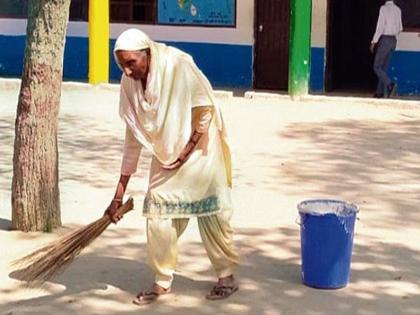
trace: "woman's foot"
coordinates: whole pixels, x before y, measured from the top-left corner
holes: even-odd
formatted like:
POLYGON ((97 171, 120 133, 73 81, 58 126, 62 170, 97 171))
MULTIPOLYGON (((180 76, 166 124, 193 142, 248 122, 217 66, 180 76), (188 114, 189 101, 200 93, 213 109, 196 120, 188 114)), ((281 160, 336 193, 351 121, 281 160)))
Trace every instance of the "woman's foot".
POLYGON ((138 293, 136 297, 133 301, 134 304, 139 305, 146 305, 154 302, 162 295, 170 293, 171 289, 170 288, 166 289, 162 287, 155 283, 154 283, 151 289, 147 290, 143 290, 138 293))
POLYGON ((237 291, 238 291, 239 287, 235 283, 233 275, 231 275, 223 278, 219 278, 218 282, 206 296, 207 300, 216 300, 225 299, 237 291))

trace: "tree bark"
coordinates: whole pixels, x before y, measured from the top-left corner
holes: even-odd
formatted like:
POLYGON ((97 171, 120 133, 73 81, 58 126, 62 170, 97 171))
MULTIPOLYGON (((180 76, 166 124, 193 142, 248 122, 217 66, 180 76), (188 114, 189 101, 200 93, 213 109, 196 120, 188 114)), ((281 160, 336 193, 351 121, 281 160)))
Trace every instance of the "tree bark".
POLYGON ((61 224, 59 189, 57 136, 59 107, 61 92, 62 74, 65 36, 69 12, 70 0, 30 0, 28 6, 28 18, 25 55, 23 66, 23 71, 15 125, 15 135, 13 165, 12 198, 12 228, 24 231, 50 231, 61 224))

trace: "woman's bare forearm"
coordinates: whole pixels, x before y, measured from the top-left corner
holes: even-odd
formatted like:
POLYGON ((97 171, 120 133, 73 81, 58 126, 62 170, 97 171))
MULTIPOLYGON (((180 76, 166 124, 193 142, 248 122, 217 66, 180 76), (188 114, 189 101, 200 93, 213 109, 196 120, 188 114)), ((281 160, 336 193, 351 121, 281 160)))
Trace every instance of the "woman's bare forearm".
POLYGON ((122 201, 123 197, 127 187, 131 175, 124 175, 122 173, 118 182, 115 194, 113 200, 120 201, 122 201))

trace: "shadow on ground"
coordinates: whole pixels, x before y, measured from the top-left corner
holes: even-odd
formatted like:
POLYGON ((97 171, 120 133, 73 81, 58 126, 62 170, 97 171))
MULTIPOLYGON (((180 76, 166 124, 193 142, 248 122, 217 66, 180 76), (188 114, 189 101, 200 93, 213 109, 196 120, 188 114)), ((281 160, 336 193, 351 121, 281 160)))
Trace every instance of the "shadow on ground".
MULTIPOLYGON (((420 306, 420 296, 398 289, 400 283, 404 282, 406 286, 418 289, 420 274, 411 267, 420 265, 420 253, 402 245, 381 246, 381 242, 373 239, 363 245, 356 242, 353 254, 353 266, 351 283, 347 288, 340 290, 316 290, 302 285, 300 280, 299 239, 298 229, 285 228, 269 229, 242 229, 237 232, 237 246, 243 259, 237 273, 241 290, 225 302, 206 302, 203 297, 211 287, 212 273, 201 243, 185 243, 180 246, 179 274, 175 278, 172 294, 156 304, 153 308, 153 314, 182 314, 193 309, 193 314, 235 314, 239 311, 243 314, 335 314, 338 309, 344 314, 417 314, 420 306), (197 268, 197 262, 206 268, 197 268), (360 285, 370 283, 362 290, 360 285)), ((150 273, 145 265, 145 246, 131 240, 124 245, 111 248, 106 244, 115 239, 123 239, 128 235, 139 231, 125 229, 107 231, 100 243, 94 246, 93 251, 77 259, 71 267, 52 282, 63 287, 61 292, 8 304, 4 308, 16 314, 25 314, 24 309, 40 310, 51 314, 57 307, 62 314, 72 314, 82 307, 85 314, 98 314, 95 305, 106 305, 107 301, 113 297, 100 294, 111 286, 127 293, 127 300, 118 301, 122 305, 131 304, 130 298, 141 288, 147 287, 152 281, 150 273), (126 257, 130 250, 134 253, 132 257, 126 257)), ((150 308, 138 308, 131 305, 132 309, 118 311, 118 314, 150 313, 150 308)), ((108 308, 102 307, 101 314, 116 314, 108 308)), ((2 290, 1 294, 12 294, 13 292, 2 290)))
MULTIPOLYGON (((11 177, 13 169, 13 152, 14 130, 14 120, 11 116, 7 117, 2 116, 0 119, 0 176, 6 178, 11 177)), ((0 183, 0 189, 7 190, 11 188, 11 183, 2 180, 0 183)))
MULTIPOLYGON (((63 114, 60 118, 59 145, 60 151, 60 180, 64 180, 79 181, 97 188, 104 188, 104 182, 97 180, 98 174, 118 174, 120 167, 124 137, 124 133, 123 129, 113 130, 104 126, 101 121, 97 121, 92 119, 82 119, 79 115, 63 114)), ((144 151, 137 170, 143 174, 147 174, 150 158, 150 153, 144 151)), ((115 182, 105 184, 105 187, 114 187, 115 182)))
POLYGON ((278 127, 277 133, 278 141, 266 146, 266 151, 257 151, 251 147, 237 155, 238 161, 234 170, 235 182, 242 186, 300 198, 307 196, 342 198, 356 203, 364 210, 361 215, 369 214, 369 226, 381 228, 393 228, 397 225, 415 229, 420 219, 420 213, 417 206, 420 193, 420 137, 420 120, 406 114, 402 121, 355 120, 351 119, 304 123, 298 122, 278 127), (250 171, 258 169, 258 179, 250 171))
POLYGON ((9 220, 0 218, 0 230, 4 230, 6 231, 10 230, 12 226, 12 222, 9 220))
POLYGON ((282 139, 298 141, 302 143, 300 151, 293 155, 296 159, 287 161, 285 165, 277 164, 277 174, 282 178, 282 182, 288 186, 298 183, 315 194, 321 195, 326 194, 347 196, 365 208, 368 207, 376 212, 375 220, 372 225, 384 227, 393 227, 397 224, 407 227, 414 227, 420 219, 420 213, 416 206, 420 192, 420 167, 418 163, 420 159, 420 119, 411 119, 398 122, 356 121, 332 121, 323 123, 295 124, 288 126, 287 130, 278 136, 282 139))
MULTIPOLYGON (((291 121, 288 117, 266 128, 265 118, 253 107, 242 107, 239 103, 235 110, 227 109, 227 122, 238 128, 231 139, 238 151, 234 174, 236 186, 242 197, 249 192, 256 205, 245 205, 236 212, 247 222, 236 234, 237 245, 243 259, 237 273, 241 290, 228 301, 211 303, 202 298, 211 287, 213 275, 203 247, 197 242, 186 242, 180 246, 179 268, 174 287, 174 294, 153 307, 153 314, 270 314, 318 315, 323 314, 420 314, 420 275, 419 271, 420 255, 414 244, 418 236, 420 181, 420 147, 419 143, 420 119, 402 111, 399 118, 393 116, 389 119, 347 118, 344 112, 339 118, 324 117, 317 121, 302 122, 298 113, 291 121), (287 196, 285 203, 308 196, 338 197, 352 201, 362 207, 361 215, 367 227, 355 237, 351 283, 346 289, 330 291, 316 290, 300 285, 299 239, 298 227, 264 228, 252 228, 251 214, 265 218, 264 225, 272 224, 267 219, 282 208, 261 208, 261 204, 270 205, 267 200, 259 201, 261 192, 287 196), (243 121, 255 123, 256 129, 243 128, 243 121)), ((45 296, 30 298, 31 292, 14 287, 0 289, 3 301, 13 301, 0 307, 0 315, 37 314, 125 314, 149 313, 151 308, 141 309, 131 305, 131 299, 140 288, 147 287, 152 280, 145 263, 146 259, 144 242, 132 237, 140 232, 133 228, 108 229, 91 249, 44 289, 45 296)), ((114 189, 115 182, 108 182, 107 174, 118 174, 124 132, 121 124, 109 125, 105 117, 73 114, 69 111, 60 115, 59 129, 60 177, 61 182, 75 182, 76 186, 87 184, 89 192, 97 188, 114 189)), ((10 115, 0 117, 0 190, 9 192, 12 166, 14 118, 10 115)), ((148 169, 147 159, 141 159, 139 170, 143 175, 148 169)), ((8 220, 1 219, 0 228, 8 226, 8 220)), ((291 216, 284 216, 279 224, 283 224, 291 216)), ((277 113, 271 106, 266 112, 277 113)), ((322 115, 326 108, 317 107, 322 115)))

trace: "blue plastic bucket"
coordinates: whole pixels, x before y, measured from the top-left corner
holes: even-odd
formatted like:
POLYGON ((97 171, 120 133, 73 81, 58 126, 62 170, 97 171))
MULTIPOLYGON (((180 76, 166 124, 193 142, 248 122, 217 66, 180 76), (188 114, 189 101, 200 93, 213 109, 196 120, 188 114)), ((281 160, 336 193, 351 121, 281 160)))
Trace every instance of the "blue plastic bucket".
POLYGON ((302 267, 302 282, 311 287, 325 289, 336 289, 344 287, 348 284, 350 275, 350 268, 352 252, 355 220, 358 209, 356 205, 342 201, 334 200, 308 200, 298 204, 300 219, 301 251, 302 267))

